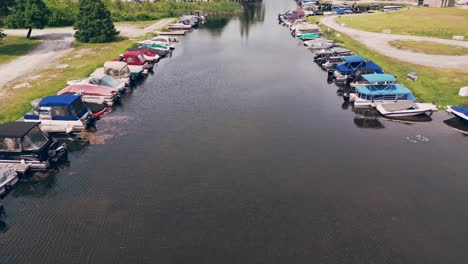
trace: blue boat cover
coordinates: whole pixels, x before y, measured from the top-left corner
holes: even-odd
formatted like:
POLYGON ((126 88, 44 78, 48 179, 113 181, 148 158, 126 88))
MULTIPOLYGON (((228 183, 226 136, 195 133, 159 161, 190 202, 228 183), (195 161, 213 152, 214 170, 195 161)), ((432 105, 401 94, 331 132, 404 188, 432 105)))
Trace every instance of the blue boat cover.
POLYGON ((468 116, 468 108, 466 108, 455 106, 451 106, 450 108, 467 116, 468 116))
POLYGON ((353 63, 364 62, 365 60, 365 58, 361 56, 354 55, 352 56, 346 56, 343 58, 346 63, 353 63))
POLYGON ((371 61, 362 61, 360 62, 348 63, 346 62, 337 66, 336 69, 337 70, 343 75, 353 74, 358 70, 364 69, 368 69, 372 70, 377 73, 383 73, 383 71, 381 67, 371 61))
POLYGON ((415 100, 415 98, 410 90, 404 86, 400 84, 394 84, 392 85, 374 85, 360 86, 356 86, 356 91, 362 94, 371 95, 375 96, 376 95, 408 95, 407 99, 410 100, 415 100))
POLYGON ((71 105, 74 101, 80 98, 80 96, 76 95, 57 95, 55 96, 50 96, 46 97, 40 101, 39 106, 67 106, 71 105))
POLYGON ((370 83, 383 82, 396 82, 396 78, 393 75, 389 74, 383 74, 377 73, 379 74, 368 74, 362 75, 363 78, 370 83))

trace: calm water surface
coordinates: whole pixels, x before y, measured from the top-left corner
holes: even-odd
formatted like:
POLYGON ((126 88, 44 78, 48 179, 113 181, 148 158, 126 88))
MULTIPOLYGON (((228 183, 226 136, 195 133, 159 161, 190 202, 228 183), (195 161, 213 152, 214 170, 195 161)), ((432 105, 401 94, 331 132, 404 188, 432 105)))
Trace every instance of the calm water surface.
POLYGON ((173 57, 160 63, 155 74, 125 98, 123 105, 98 124, 98 131, 81 139, 67 140, 72 150, 69 166, 37 182, 20 184, 4 201, 6 212, 0 223, 0 263, 333 263, 412 263, 434 264, 468 263, 468 138, 454 131, 442 122, 451 117, 441 111, 433 116, 433 121, 409 124, 385 120, 365 111, 356 112, 346 106, 337 94, 337 87, 326 83, 326 74, 315 65, 310 54, 288 35, 289 31, 277 24, 276 14, 295 7, 292 1, 267 0, 253 8, 249 8, 241 18, 213 19, 203 28, 183 38, 173 57))

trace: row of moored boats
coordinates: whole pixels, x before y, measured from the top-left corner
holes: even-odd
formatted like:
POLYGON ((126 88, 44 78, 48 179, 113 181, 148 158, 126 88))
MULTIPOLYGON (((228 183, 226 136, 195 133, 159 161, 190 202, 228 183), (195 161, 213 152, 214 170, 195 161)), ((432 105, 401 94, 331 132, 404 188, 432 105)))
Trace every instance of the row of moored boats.
MULTIPOLYGON (((375 63, 361 56, 354 54, 352 50, 347 49, 341 44, 325 38, 319 26, 311 23, 304 19, 302 10, 297 10, 278 15, 279 23, 289 28, 292 36, 296 38, 314 54, 314 61, 327 71, 329 80, 344 88, 343 99, 353 104, 354 108, 362 108, 373 107, 382 115, 386 117, 393 118, 424 115, 430 115, 437 110, 436 105, 429 103, 420 103, 408 88, 403 85, 398 83, 396 77, 383 71, 381 67, 375 63)), ((453 106, 449 106, 447 110, 451 113, 466 125, 468 125, 468 108, 453 106)))
MULTIPOLYGON (((56 134, 71 134, 88 130, 95 127, 97 121, 103 118, 111 112, 114 105, 118 105, 122 99, 122 95, 133 88, 153 70, 161 59, 170 56, 177 46, 177 40, 173 36, 174 31, 167 31, 147 40, 138 42, 136 48, 131 48, 111 61, 106 62, 86 78, 68 80, 66 86, 55 95, 32 101, 33 109, 17 121, 0 124, 0 198, 18 181, 18 177, 29 171, 44 171, 61 162, 69 160, 67 146, 54 140, 52 136, 56 134)), ((181 16, 180 21, 169 26, 175 30, 177 35, 190 31, 206 21, 206 17, 199 15, 181 16)))

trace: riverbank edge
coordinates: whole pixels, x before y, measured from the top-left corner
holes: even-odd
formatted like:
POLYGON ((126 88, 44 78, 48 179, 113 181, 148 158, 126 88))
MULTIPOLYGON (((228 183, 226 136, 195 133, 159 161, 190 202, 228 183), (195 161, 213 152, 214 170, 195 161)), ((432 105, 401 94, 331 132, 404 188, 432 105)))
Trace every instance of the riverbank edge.
MULTIPOLYGON (((450 105, 468 106, 468 98, 458 96, 459 89, 468 84, 468 71, 464 70, 444 69, 433 68, 405 62, 385 56, 367 47, 347 34, 330 28, 330 31, 325 25, 320 25, 325 37, 343 44, 347 48, 354 51, 354 53, 363 56, 367 59, 373 61, 382 67, 384 71, 397 77, 398 82, 408 87, 421 102, 432 102, 436 104, 439 109, 443 109, 450 105), (407 72, 418 72, 418 81, 412 81, 407 79, 407 72)), ((311 17, 307 19, 313 24, 320 20, 320 17, 311 17)))
MULTIPOLYGON (((66 86, 66 82, 71 79, 86 78, 97 68, 102 67, 103 63, 113 59, 128 49, 136 46, 135 40, 143 40, 157 35, 156 33, 151 32, 134 39, 122 38, 116 41, 108 43, 94 43, 92 44, 80 43, 75 40, 73 43, 73 49, 66 55, 53 61, 48 68, 33 72, 5 85, 0 92, 0 104, 2 107, 0 110, 0 124, 5 122, 17 120, 32 109, 31 102, 32 100, 55 94, 66 86)), ((158 31, 164 30, 167 26, 153 30, 158 31)), ((175 18, 171 18, 171 23, 177 20, 175 18)))

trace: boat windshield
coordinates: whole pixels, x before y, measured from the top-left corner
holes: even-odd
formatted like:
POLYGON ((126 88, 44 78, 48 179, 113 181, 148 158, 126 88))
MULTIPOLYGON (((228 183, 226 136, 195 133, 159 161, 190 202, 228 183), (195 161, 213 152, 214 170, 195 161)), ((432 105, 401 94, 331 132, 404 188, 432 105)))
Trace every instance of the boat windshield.
POLYGON ((43 133, 37 126, 32 129, 23 137, 22 142, 23 150, 31 151, 34 150, 38 150, 42 148, 48 141, 48 139, 44 133, 43 133))
POLYGON ((82 116, 78 116, 83 113, 84 109, 86 109, 87 106, 84 104, 82 100, 75 100, 70 106, 70 108, 71 112, 74 117, 80 118, 82 116))
POLYGON ((105 76, 101 79, 101 84, 107 86, 114 87, 118 87, 120 83, 120 82, 110 76, 107 75, 105 76))
POLYGON ((19 142, 20 141, 16 138, 0 138, 0 151, 5 152, 20 152, 21 150, 19 142))
POLYGON ((138 53, 138 58, 142 64, 143 63, 146 61, 146 60, 141 52, 139 55, 138 53))

